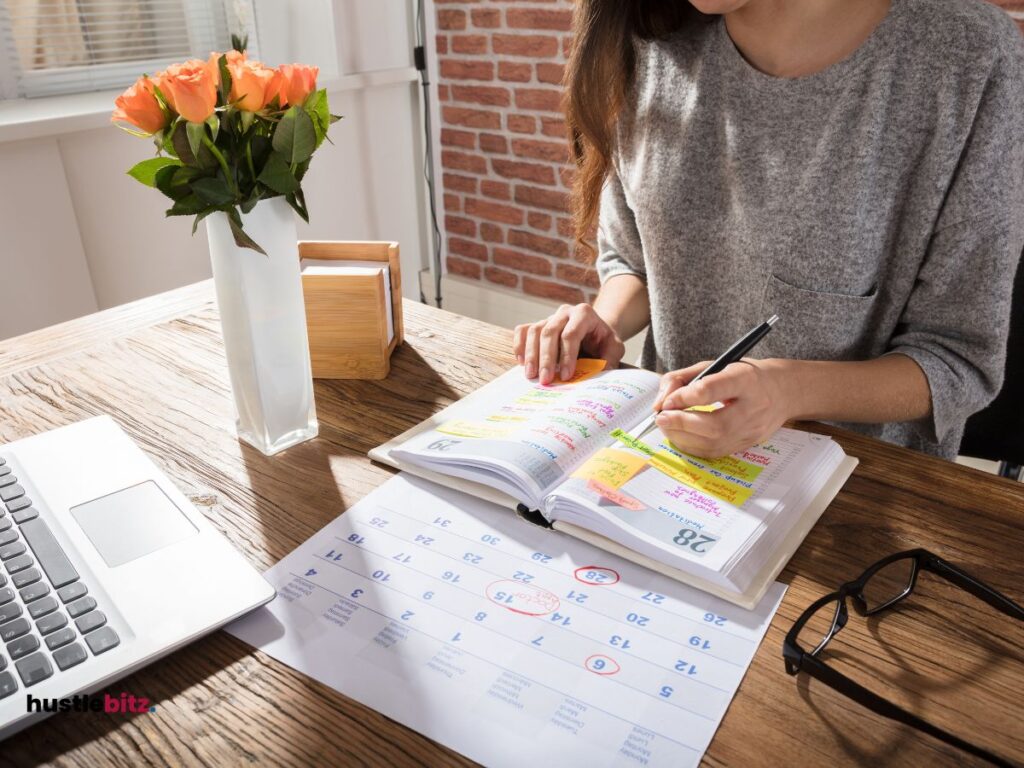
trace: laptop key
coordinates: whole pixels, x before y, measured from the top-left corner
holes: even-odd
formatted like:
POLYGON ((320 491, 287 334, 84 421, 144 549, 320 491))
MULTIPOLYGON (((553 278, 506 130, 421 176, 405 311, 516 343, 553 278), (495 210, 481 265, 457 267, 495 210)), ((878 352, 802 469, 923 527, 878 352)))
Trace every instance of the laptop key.
POLYGON ((16 680, 10 672, 0 672, 0 700, 13 694, 18 690, 18 686, 16 680))
POLYGON ((19 593, 22 601, 27 604, 47 595, 50 590, 49 586, 44 582, 39 582, 23 589, 19 593))
POLYGON ((61 671, 63 671, 80 663, 86 660, 88 656, 84 647, 79 643, 73 643, 53 653, 53 659, 61 671))
POLYGON ((79 575, 69 560, 47 524, 44 520, 36 518, 21 525, 21 532, 28 543, 54 588, 58 589, 80 579, 79 575))
POLYGON ((4 487, 0 487, 0 501, 9 502, 22 497, 25 495, 25 490, 22 486, 15 484, 4 487))
POLYGON ((30 498, 26 496, 23 496, 19 498, 6 503, 7 510, 12 513, 13 513, 31 506, 32 502, 30 498))
POLYGON ((39 650, 40 644, 38 638, 34 635, 29 634, 15 640, 7 645, 7 650, 10 655, 12 660, 16 660, 36 651, 39 650))
POLYGON ((26 553, 26 545, 19 541, 17 542, 0 547, 0 561, 5 561, 22 554, 26 553))
POLYGON ((61 647, 73 641, 76 637, 75 630, 69 626, 45 637, 45 641, 47 646, 51 651, 61 647))
POLYGON ((105 625, 107 621, 107 617, 102 612, 97 610, 89 613, 76 620, 75 624, 81 634, 86 635, 105 625))
POLYGON ((0 589, 0 607, 12 601, 15 595, 14 590, 8 587, 0 589))
POLYGON ((95 600, 91 597, 85 597, 67 605, 66 609, 72 618, 76 618, 95 609, 97 605, 95 600))
POLYGON ((0 487, 8 487, 13 485, 17 482, 17 478, 8 472, 5 476, 0 476, 0 487))
POLYGON ((15 665, 23 682, 26 687, 30 687, 52 676, 53 669, 49 661, 44 653, 38 652, 19 661, 15 665))
POLYGON ((6 465, 6 461, 0 460, 0 476, 5 476, 11 474, 12 470, 10 466, 6 465))
POLYGON ((65 627, 68 623, 67 617, 62 613, 57 612, 49 614, 36 622, 36 627, 40 634, 45 636, 65 627))
POLYGON ((0 655, 0 671, 2 671, 7 668, 7 663, 8 663, 5 657, 1 654, 0 655))
POLYGON ((30 506, 26 508, 12 513, 11 518, 19 525, 38 517, 38 511, 33 507, 30 506))
POLYGON ((13 527, 13 520, 9 517, 6 516, 6 512, 0 507, 0 532, 5 532, 9 530, 13 527))
POLYGON ((0 625, 2 625, 17 618, 22 615, 23 610, 20 604, 16 603, 10 603, 1 607, 0 608, 0 625))
POLYGON ((19 537, 17 530, 8 530, 0 533, 0 546, 5 546, 17 541, 19 537))
POLYGON ((93 654, 97 656, 119 645, 120 639, 114 630, 110 626, 106 626, 85 636, 85 640, 93 654))
POLYGON ((6 568, 9 573, 13 574, 26 569, 34 565, 35 563, 31 556, 25 554, 14 558, 6 562, 6 568))
POLYGON ((37 619, 50 613, 56 610, 58 606, 58 602, 54 596, 48 596, 28 604, 28 612, 32 619, 37 619))
POLYGON ((83 582, 79 581, 58 590, 58 595, 63 603, 69 603, 87 594, 88 590, 86 586, 83 582))
POLYGON ((19 572, 11 577, 14 587, 19 589, 32 584, 41 580, 41 574, 38 569, 34 567, 29 569, 19 572))
POLYGON ((4 587, 7 583, 7 579, 6 575, 1 572, 0 573, 0 587, 4 587))
POLYGON ((26 634, 31 630, 31 626, 26 618, 19 618, 0 626, 0 640, 6 643, 16 639, 26 634))

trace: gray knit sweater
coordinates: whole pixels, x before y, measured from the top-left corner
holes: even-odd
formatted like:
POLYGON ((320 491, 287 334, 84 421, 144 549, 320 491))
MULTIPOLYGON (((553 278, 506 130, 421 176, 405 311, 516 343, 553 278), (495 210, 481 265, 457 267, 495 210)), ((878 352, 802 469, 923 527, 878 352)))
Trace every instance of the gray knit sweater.
POLYGON ((614 170, 605 187, 599 217, 598 268, 602 281, 621 273, 637 274, 647 280, 653 317, 641 364, 661 373, 715 357, 749 329, 775 312, 782 318, 753 356, 829 360, 863 360, 894 352, 912 357, 926 373, 932 394, 933 416, 920 422, 846 426, 889 441, 947 457, 956 455, 966 418, 989 402, 1001 387, 1013 275, 1024 241, 1024 41, 1007 14, 981 0, 894 0, 887 16, 854 54, 816 74, 796 79, 773 78, 754 69, 735 48, 721 18, 661 40, 639 43, 637 75, 631 103, 619 122, 614 170))

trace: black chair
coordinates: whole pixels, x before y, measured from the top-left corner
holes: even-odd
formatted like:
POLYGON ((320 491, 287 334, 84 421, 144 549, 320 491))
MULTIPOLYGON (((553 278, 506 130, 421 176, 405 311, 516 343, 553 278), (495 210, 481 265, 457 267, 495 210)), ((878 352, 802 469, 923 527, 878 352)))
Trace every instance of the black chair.
POLYGON ((960 449, 960 454, 1000 462, 999 475, 1021 480, 1024 463, 1024 257, 1014 280, 1010 327, 1004 383, 999 395, 988 407, 968 418, 960 449))

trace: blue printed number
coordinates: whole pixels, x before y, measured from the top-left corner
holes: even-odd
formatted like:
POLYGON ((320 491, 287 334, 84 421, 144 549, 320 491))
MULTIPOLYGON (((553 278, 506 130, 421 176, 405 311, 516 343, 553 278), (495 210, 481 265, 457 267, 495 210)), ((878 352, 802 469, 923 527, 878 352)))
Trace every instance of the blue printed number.
POLYGON ((357 588, 352 591, 350 595, 351 599, 358 599, 365 591, 357 588))
POLYGON ((534 552, 531 557, 535 561, 542 563, 547 563, 551 561, 551 556, 545 554, 540 552, 534 552))
POLYGON ((711 646, 710 642, 701 638, 700 636, 694 635, 689 640, 690 645, 702 650, 709 650, 711 646))
POLYGON ((666 698, 670 698, 673 692, 673 688, 670 686, 662 686, 659 693, 660 696, 666 698))
POLYGON ((372 573, 372 579, 382 582, 386 582, 390 580, 390 574, 382 570, 377 570, 372 573))
POLYGON ((433 524, 439 527, 443 528, 447 528, 450 524, 450 520, 438 517, 434 519, 433 524))
POLYGON ((361 545, 365 543, 365 539, 361 536, 353 533, 348 537, 348 541, 352 543, 357 545, 361 545))
POLYGON ((550 619, 552 622, 557 623, 563 626, 568 626, 571 622, 569 617, 561 614, 557 612, 555 612, 550 619))
POLYGON ((651 592, 646 592, 642 597, 643 600, 656 604, 661 604, 665 600, 665 596, 657 593, 651 592))
POLYGON ((483 557, 470 552, 464 554, 463 560, 472 564, 479 564, 483 557))
POLYGON ((401 615, 402 620, 406 621, 415 615, 413 611, 409 610, 405 610, 401 615))
POLYGON ((406 564, 411 561, 411 556, 403 552, 401 552, 395 555, 394 555, 392 559, 400 563, 406 564))
POLYGON ((649 621, 649 617, 643 616, 633 612, 627 614, 626 618, 628 622, 635 624, 639 626, 646 626, 649 621))
POLYGON ((574 591, 575 590, 570 590, 567 595, 567 599, 568 599, 580 604, 584 603, 587 599, 587 594, 574 591))
POLYGON ((598 658, 590 660, 590 666, 595 670, 600 671, 604 669, 608 663, 603 659, 598 658))
POLYGON ((442 579, 451 583, 458 583, 460 580, 460 576, 452 571, 445 571, 442 575, 442 579))
POLYGON ((716 626, 724 626, 727 621, 726 617, 715 614, 712 612, 708 612, 704 614, 703 620, 716 626))
POLYGON ((532 581, 534 577, 530 574, 523 571, 516 571, 513 577, 513 579, 526 583, 528 583, 532 581))
POLYGON ((425 546, 431 545, 435 540, 434 538, 425 536, 421 534, 417 534, 415 537, 415 543, 419 543, 425 546))
POLYGON ((342 553, 338 552, 332 548, 325 556, 325 559, 331 560, 335 562, 342 559, 342 553))
POLYGON ((432 599, 434 595, 434 591, 427 591, 423 593, 423 599, 427 600, 431 600, 432 599))
POLYGON ((379 528, 384 528, 388 523, 388 521, 382 518, 378 517, 373 517, 370 522, 371 526, 379 528))
POLYGON ((506 604, 512 604, 513 600, 513 595, 502 591, 495 592, 494 600, 499 603, 506 604))
POLYGON ((618 635, 612 635, 609 641, 610 645, 624 649, 622 650, 628 649, 632 646, 629 640, 618 635))
POLYGON ((695 665, 689 663, 681 659, 675 663, 675 670, 690 675, 696 675, 697 671, 695 665))
POLYGON ((486 618, 487 614, 488 613, 482 611, 475 614, 474 619, 479 622, 481 622, 486 618))
POLYGON ((496 536, 492 534, 485 534, 481 536, 481 541, 488 544, 492 545, 492 546, 500 544, 500 537, 496 536))

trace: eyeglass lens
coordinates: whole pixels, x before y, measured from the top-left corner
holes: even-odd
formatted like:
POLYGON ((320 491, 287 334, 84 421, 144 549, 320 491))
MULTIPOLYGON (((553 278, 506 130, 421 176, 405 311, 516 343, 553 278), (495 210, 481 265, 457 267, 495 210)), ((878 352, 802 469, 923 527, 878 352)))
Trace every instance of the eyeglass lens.
POLYGON ((816 655, 827 643, 833 633, 839 610, 840 601, 837 599, 821 605, 808 619, 797 636, 797 643, 800 648, 811 655, 816 655))
POLYGON ((868 613, 878 610, 904 596, 910 590, 914 573, 915 561, 911 556, 893 561, 873 574, 864 585, 863 595, 868 613))

